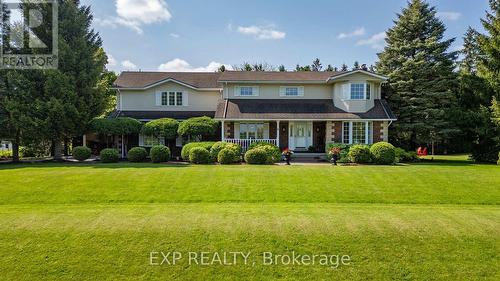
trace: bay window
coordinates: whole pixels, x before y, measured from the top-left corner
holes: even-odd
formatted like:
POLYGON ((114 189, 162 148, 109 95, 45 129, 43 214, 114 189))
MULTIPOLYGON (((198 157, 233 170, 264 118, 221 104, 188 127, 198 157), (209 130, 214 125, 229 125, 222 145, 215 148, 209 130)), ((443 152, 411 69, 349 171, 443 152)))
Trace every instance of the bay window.
POLYGON ((350 86, 350 94, 349 98, 352 100, 367 100, 371 99, 371 84, 369 83, 351 83, 350 86))
POLYGON ((373 122, 369 122, 343 122, 343 135, 342 139, 344 144, 369 144, 373 143, 373 122))

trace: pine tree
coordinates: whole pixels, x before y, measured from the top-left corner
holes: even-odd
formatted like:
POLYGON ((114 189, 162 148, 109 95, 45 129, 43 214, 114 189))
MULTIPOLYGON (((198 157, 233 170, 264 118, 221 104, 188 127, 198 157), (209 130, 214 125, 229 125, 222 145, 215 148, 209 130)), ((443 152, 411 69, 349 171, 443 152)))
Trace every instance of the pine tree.
POLYGON ((356 70, 360 69, 360 65, 358 61, 355 61, 353 66, 352 70, 356 70))
POLYGON ((344 62, 341 67, 341 71, 346 72, 344 71, 348 71, 348 67, 344 62))
POLYGON ((335 68, 330 64, 328 64, 327 68, 325 70, 326 72, 330 72, 335 71, 335 68))
POLYGON ((317 72, 322 70, 322 65, 319 59, 320 58, 316 58, 313 62, 311 66, 311 70, 317 72))
POLYGON ((278 71, 281 72, 286 72, 287 71, 285 66, 282 64, 278 67, 278 71))
POLYGON ((394 26, 387 31, 386 47, 379 55, 379 61, 376 66, 379 72, 389 77, 386 89, 386 96, 398 119, 393 128, 392 141, 407 148, 413 148, 419 145, 444 141, 456 132, 449 120, 449 110, 456 104, 453 93, 456 88, 456 76, 454 72, 456 52, 447 52, 454 39, 443 40, 446 27, 437 17, 435 8, 421 0, 411 0, 398 16, 394 26))

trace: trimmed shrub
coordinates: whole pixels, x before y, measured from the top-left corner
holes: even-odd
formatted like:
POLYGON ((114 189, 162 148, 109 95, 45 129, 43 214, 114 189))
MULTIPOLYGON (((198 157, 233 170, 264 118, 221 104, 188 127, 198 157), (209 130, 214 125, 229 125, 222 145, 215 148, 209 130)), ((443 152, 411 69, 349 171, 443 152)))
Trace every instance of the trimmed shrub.
POLYGON ((219 122, 212 119, 212 118, 204 116, 205 117, 196 117, 188 119, 180 123, 178 129, 178 134, 181 136, 188 136, 192 138, 215 135, 216 132, 219 125, 219 122))
POLYGON ((412 151, 407 151, 401 148, 395 148, 396 162, 400 163, 413 162, 418 160, 418 156, 416 152, 412 151))
POLYGON ((175 139, 177 136, 177 132, 179 124, 177 120, 169 118, 164 118, 160 119, 154 120, 143 125, 141 132, 142 134, 150 136, 161 137, 169 139, 175 139))
POLYGON ((239 151, 229 148, 224 148, 218 153, 217 162, 221 164, 227 164, 238 163, 240 160, 240 156, 239 151))
POLYGON ((195 147, 191 149, 189 153, 189 159, 191 163, 198 164, 208 164, 210 161, 210 154, 208 150, 202 147, 195 147))
POLYGON ((182 160, 189 161, 189 154, 191 149, 195 147, 202 147, 206 149, 208 151, 210 151, 215 142, 191 142, 193 143, 189 143, 183 146, 181 153, 182 160))
POLYGON ((0 160, 3 160, 12 158, 12 150, 0 150, 0 160))
POLYGON ((241 147, 238 145, 233 143, 223 142, 217 142, 211 147, 210 152, 210 156, 212 161, 218 161, 218 156, 221 150, 222 151, 224 149, 231 149, 235 151, 238 156, 238 160, 235 162, 239 161, 239 155, 241 152, 241 147))
POLYGON ((262 147, 257 147, 246 152, 244 157, 246 163, 251 164, 261 165, 270 163, 269 162, 269 155, 267 151, 262 147))
POLYGON ((266 142, 254 142, 256 143, 252 143, 249 147, 249 150, 257 148, 263 148, 268 154, 268 158, 267 163, 270 164, 276 163, 281 161, 282 154, 280 148, 270 143, 266 142))
POLYGON ((150 157, 153 163, 158 163, 167 162, 170 160, 171 156, 171 152, 169 148, 163 145, 156 145, 151 148, 150 153, 150 157))
POLYGON ((131 162, 141 162, 145 161, 148 155, 148 154, 145 148, 141 147, 135 147, 131 149, 130 149, 128 153, 128 160, 131 162))
POLYGON ((371 158, 370 147, 366 145, 353 145, 349 150, 347 156, 350 162, 357 163, 369 163, 371 162, 371 158))
POLYGON ((80 146, 73 148, 72 152, 73 158, 79 161, 84 161, 91 157, 91 149, 87 147, 83 146, 80 146))
POLYGON ((120 157, 119 152, 117 149, 108 148, 101 150, 100 155, 101 161, 104 163, 114 163, 118 162, 120 157))
POLYGON ((97 118, 93 119, 90 123, 90 131, 96 133, 103 135, 125 135, 138 133, 141 132, 142 122, 132 118, 126 117, 119 117, 117 118, 97 118))
POLYGON ((374 144, 370 149, 370 151, 373 159, 375 163, 385 165, 394 164, 396 159, 395 148, 392 144, 385 142, 381 142, 374 144))

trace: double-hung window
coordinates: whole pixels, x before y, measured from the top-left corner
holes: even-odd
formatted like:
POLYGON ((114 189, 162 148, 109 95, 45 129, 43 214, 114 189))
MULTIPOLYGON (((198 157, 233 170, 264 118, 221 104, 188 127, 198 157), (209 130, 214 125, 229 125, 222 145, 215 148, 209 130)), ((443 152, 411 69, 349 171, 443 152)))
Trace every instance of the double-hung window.
POLYGON ((373 141, 373 128, 372 130, 373 122, 343 122, 343 135, 342 139, 344 144, 371 144, 373 141))
POLYGON ((254 95, 253 91, 253 87, 240 87, 240 96, 252 96, 254 95))
POLYGON ((172 92, 163 92, 161 98, 161 104, 164 106, 182 106, 183 104, 183 93, 181 92, 176 92, 170 91, 172 92))
POLYGON ((367 100, 371 99, 371 84, 369 83, 354 83, 350 84, 350 99, 353 100, 367 100))
POLYGON ((283 97, 299 97, 304 96, 304 87, 302 86, 284 86, 280 87, 280 96, 283 97))
POLYGON ((240 128, 239 126, 240 134, 240 139, 264 139, 264 124, 262 123, 240 123, 240 128))

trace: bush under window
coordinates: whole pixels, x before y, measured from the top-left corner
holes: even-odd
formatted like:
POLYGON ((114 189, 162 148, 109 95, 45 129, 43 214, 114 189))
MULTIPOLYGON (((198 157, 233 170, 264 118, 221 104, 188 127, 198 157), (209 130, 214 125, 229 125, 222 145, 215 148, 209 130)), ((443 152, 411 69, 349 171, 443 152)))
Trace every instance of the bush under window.
POLYGON ((183 146, 181 153, 181 156, 184 161, 189 161, 189 153, 192 148, 197 147, 202 147, 206 149, 208 151, 210 151, 215 142, 191 142, 193 143, 189 143, 183 146))
POLYGON ((370 163, 372 159, 371 158, 370 147, 366 145, 354 145, 350 148, 347 156, 350 162, 363 164, 364 163, 370 163))
POLYGON ((326 154, 327 152, 327 157, 328 161, 331 161, 333 156, 333 154, 331 154, 332 149, 336 148, 340 149, 340 154, 337 162, 342 163, 349 163, 348 154, 351 146, 346 144, 336 143, 332 143, 327 145, 326 154))
POLYGON ((216 161, 218 161, 218 156, 220 152, 224 149, 229 149, 234 150, 236 155, 237 155, 237 159, 233 162, 239 162, 239 156, 241 152, 241 147, 238 145, 233 143, 223 142, 217 142, 211 147, 210 152, 211 160, 215 162, 216 161))
POLYGON ((231 164, 240 162, 240 156, 239 151, 229 148, 224 148, 218 153, 217 162, 221 164, 231 164))
POLYGON ((202 147, 195 147, 191 149, 189 153, 189 159, 191 163, 198 164, 208 164, 210 161, 210 154, 208 150, 202 147))
POLYGON ((370 149, 370 151, 373 159, 375 163, 385 165, 394 164, 396 159, 395 148, 392 144, 385 142, 381 142, 374 144, 370 149))
POLYGON ((144 162, 146 159, 148 154, 145 148, 141 147, 136 147, 129 150, 128 155, 128 160, 131 162, 144 162))
POLYGON ((78 147, 73 148, 72 152, 73 158, 79 161, 84 161, 91 157, 91 149, 87 147, 82 146, 78 146, 78 147))
POLYGON ((153 163, 158 163, 167 162, 170 160, 171 156, 171 152, 169 148, 163 145, 156 145, 151 148, 150 152, 150 156, 153 163))
POLYGON ((254 142, 256 143, 252 143, 249 147, 250 150, 256 148, 261 148, 265 150, 268 154, 268 164, 271 164, 276 163, 281 161, 282 154, 281 151, 278 146, 272 144, 267 142, 254 142))
POLYGON ((119 152, 118 150, 109 148, 108 148, 101 150, 100 155, 101 161, 104 163, 114 163, 118 162, 120 157, 119 152))
POLYGON ((268 151, 266 151, 263 147, 259 147, 257 148, 251 149, 246 152, 244 158, 246 163, 250 164, 259 165, 268 164, 269 162, 269 156, 268 151))

